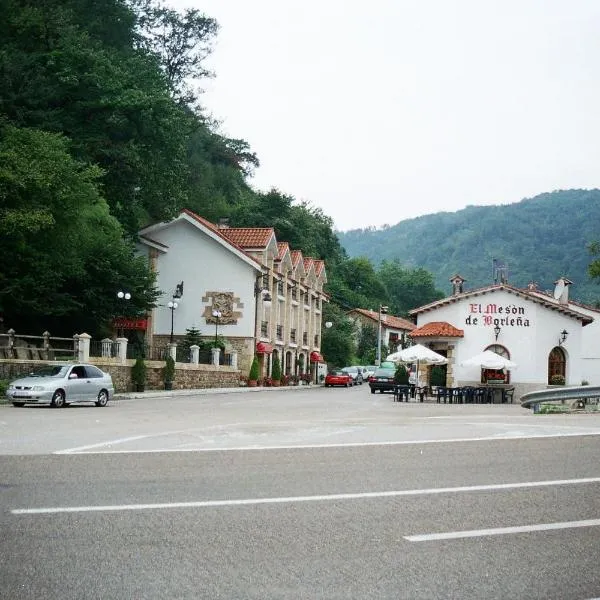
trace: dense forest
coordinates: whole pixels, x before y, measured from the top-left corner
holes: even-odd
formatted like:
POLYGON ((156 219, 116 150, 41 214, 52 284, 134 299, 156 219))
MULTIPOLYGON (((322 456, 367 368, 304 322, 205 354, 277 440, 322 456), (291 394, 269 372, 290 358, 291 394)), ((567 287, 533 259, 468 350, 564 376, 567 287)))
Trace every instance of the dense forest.
POLYGON ((367 258, 373 261, 398 261, 407 267, 424 269, 433 274, 436 286, 448 293, 450 287, 449 278, 457 272, 467 279, 467 287, 473 288, 489 284, 493 279, 493 258, 507 266, 508 283, 523 287, 533 280, 541 290, 552 290, 554 281, 562 275, 574 282, 570 295, 584 302, 595 303, 600 299, 600 288, 596 280, 599 270, 589 266, 598 250, 594 243, 600 236, 600 190, 567 190, 541 194, 514 204, 499 206, 471 206, 456 212, 444 212, 406 220, 393 226, 349 231, 337 234, 349 256, 367 258))
POLYGON ((347 257, 333 228, 333 221, 318 208, 275 189, 265 193, 254 191, 250 179, 260 160, 244 140, 224 137, 217 124, 206 116, 199 99, 203 79, 212 75, 204 65, 219 29, 217 21, 193 9, 177 12, 153 0, 0 0, 3 18, 0 22, 0 256, 0 329, 39 334, 44 329, 61 336, 85 331, 95 336, 109 334, 111 318, 120 311, 115 291, 125 288, 132 293, 132 310, 140 315, 153 306, 160 292, 146 263, 135 255, 134 244, 138 229, 149 223, 171 218, 186 207, 211 220, 227 216, 232 226, 273 226, 278 238, 309 255, 326 261, 331 300, 325 311, 325 317, 339 325, 324 333, 323 346, 348 357, 349 326, 343 312, 354 307, 375 308, 386 303, 396 315, 439 296, 429 272, 393 262, 375 267, 368 259, 347 257))

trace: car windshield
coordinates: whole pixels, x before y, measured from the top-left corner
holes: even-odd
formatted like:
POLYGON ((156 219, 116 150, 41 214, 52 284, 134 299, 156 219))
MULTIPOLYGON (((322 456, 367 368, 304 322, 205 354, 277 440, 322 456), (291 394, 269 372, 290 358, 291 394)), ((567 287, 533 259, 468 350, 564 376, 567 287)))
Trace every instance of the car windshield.
POLYGON ((375 372, 375 376, 380 376, 393 377, 395 373, 394 369, 386 368, 380 368, 375 372))
POLYGON ((357 367, 347 367, 341 370, 345 373, 356 373, 357 371, 357 367))
POLYGON ((329 375, 336 376, 342 375, 346 374, 343 371, 339 370, 334 370, 330 372, 329 375))
POLYGON ((28 374, 27 377, 65 377, 68 367, 63 365, 55 365, 41 368, 35 371, 28 374))

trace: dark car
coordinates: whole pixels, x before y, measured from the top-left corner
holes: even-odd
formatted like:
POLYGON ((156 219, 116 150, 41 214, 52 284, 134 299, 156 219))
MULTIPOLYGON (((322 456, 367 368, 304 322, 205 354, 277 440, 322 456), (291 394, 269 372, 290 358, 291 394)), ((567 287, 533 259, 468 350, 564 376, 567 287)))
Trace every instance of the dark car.
POLYGON ((336 386, 343 386, 350 387, 353 385, 353 381, 351 375, 340 370, 334 370, 326 375, 324 383, 325 387, 336 386))
POLYGON ((382 393, 387 392, 393 392, 395 385, 395 369, 393 368, 383 367, 385 368, 378 368, 375 372, 369 379, 369 384, 372 395, 378 390, 382 393))

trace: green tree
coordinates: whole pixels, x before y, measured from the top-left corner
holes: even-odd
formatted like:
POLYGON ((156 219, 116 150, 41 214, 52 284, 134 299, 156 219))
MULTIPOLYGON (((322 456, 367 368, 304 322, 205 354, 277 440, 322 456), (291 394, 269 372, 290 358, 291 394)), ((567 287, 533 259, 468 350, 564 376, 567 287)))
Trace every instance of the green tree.
POLYGON ((119 223, 109 213, 108 207, 99 192, 100 169, 75 160, 69 153, 69 141, 60 136, 37 130, 6 125, 0 128, 0 253, 11 258, 0 263, 0 310, 13 328, 46 328, 56 334, 61 333, 72 335, 73 318, 77 316, 77 327, 97 329, 95 325, 108 322, 117 312, 116 287, 126 285, 132 294, 132 310, 142 313, 154 304, 158 292, 154 288, 154 278, 144 260, 134 257, 133 247, 124 241, 119 223))
POLYGON ((324 318, 326 322, 332 322, 332 327, 323 329, 321 348, 322 354, 329 365, 339 367, 351 364, 355 355, 356 351, 354 340, 355 334, 355 327, 354 322, 345 315, 344 312, 334 305, 329 305, 324 308, 324 318))
POLYGON ((376 328, 368 325, 362 325, 359 330, 357 349, 357 353, 358 359, 361 364, 370 365, 375 364, 377 341, 377 332, 376 328))

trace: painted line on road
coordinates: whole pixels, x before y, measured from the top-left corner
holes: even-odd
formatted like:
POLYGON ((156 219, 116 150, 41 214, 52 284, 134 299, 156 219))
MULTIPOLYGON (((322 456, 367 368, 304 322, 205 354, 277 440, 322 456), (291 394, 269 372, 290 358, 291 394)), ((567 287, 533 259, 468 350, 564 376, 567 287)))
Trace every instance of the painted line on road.
POLYGON ((115 440, 79 447, 54 451, 54 455, 73 454, 112 454, 161 453, 196 452, 227 452, 281 450, 319 449, 326 448, 342 448, 431 444, 476 442, 487 441, 504 441, 547 438, 568 437, 599 436, 600 431, 548 433, 521 435, 504 435, 462 438, 388 441, 372 442, 349 442, 345 443, 282 445, 255 445, 235 447, 185 448, 162 448, 137 450, 133 449, 125 450, 97 450, 105 446, 110 446, 122 443, 155 437, 163 437, 167 435, 191 433, 189 431, 180 431, 155 434, 151 434, 115 440), (95 450, 95 452, 88 452, 88 450, 95 450))
POLYGON ((513 534, 576 528, 600 526, 600 519, 586 520, 532 525, 485 529, 426 534, 404 536, 404 539, 414 542, 437 541, 479 537, 513 534))
POLYGON ((350 500, 412 496, 433 495, 456 493, 521 489, 544 487, 600 483, 600 477, 588 478, 511 483, 453 487, 357 493, 286 497, 260 498, 166 503, 90 506, 30 508, 12 509, 11 514, 19 515, 97 512, 142 510, 155 509, 199 508, 269 504, 277 504, 350 500))

